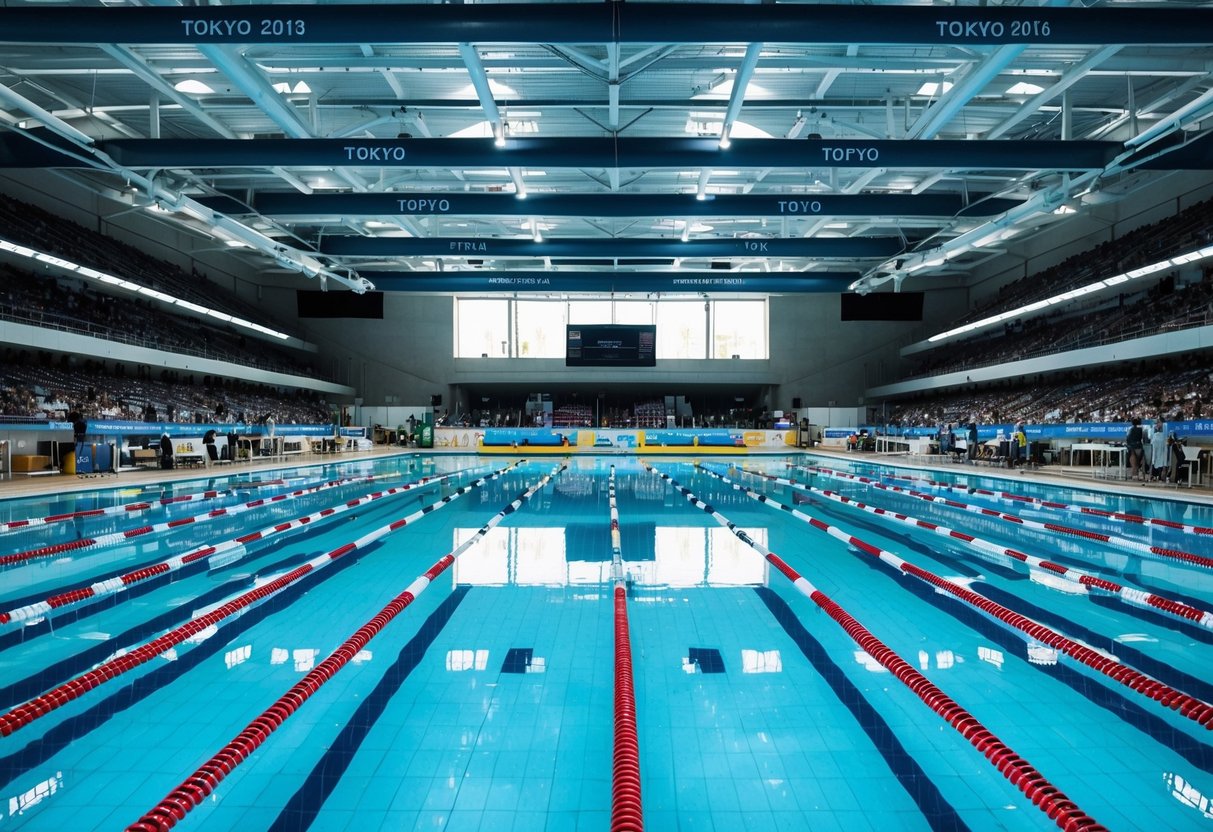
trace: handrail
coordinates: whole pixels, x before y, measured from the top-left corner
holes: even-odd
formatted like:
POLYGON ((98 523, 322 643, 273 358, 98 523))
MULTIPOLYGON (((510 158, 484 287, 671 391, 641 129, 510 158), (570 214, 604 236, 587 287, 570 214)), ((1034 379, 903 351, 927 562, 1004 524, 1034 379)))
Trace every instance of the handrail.
MULTIPOLYGON (((171 828, 211 794, 220 782, 264 743, 267 738, 356 655, 466 550, 483 539, 485 534, 547 484, 566 465, 562 463, 495 515, 475 534, 437 561, 302 679, 293 686, 208 761, 137 821, 126 828, 130 832, 160 832, 171 828)), ((375 540, 405 524, 401 520, 363 536, 360 541, 375 540)))

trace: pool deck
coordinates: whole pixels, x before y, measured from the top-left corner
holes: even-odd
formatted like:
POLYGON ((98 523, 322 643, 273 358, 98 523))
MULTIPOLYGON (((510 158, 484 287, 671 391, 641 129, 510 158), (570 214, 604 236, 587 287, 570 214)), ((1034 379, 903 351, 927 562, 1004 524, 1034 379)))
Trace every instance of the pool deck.
MULTIPOLYGON (((336 455, 308 454, 288 459, 257 459, 232 465, 166 471, 152 468, 125 470, 117 474, 76 476, 60 475, 29 476, 18 474, 0 479, 0 499, 25 497, 164 482, 202 480, 251 472, 322 465, 395 456, 428 455, 451 455, 450 449, 436 452, 396 446, 377 445, 366 451, 351 451, 336 455)), ((837 451, 817 448, 811 452, 815 455, 840 461, 885 464, 909 470, 976 476, 1004 480, 1012 487, 1015 482, 1028 482, 1125 494, 1150 499, 1169 499, 1213 506, 1213 487, 1206 483, 1194 486, 1138 482, 1095 476, 1101 469, 1055 465, 1012 470, 981 465, 975 466, 925 457, 837 451)), ((712 455, 712 449, 699 449, 693 456, 712 455)), ((764 454, 754 459, 773 459, 771 455, 764 454)), ((790 447, 789 453, 799 453, 790 447)))

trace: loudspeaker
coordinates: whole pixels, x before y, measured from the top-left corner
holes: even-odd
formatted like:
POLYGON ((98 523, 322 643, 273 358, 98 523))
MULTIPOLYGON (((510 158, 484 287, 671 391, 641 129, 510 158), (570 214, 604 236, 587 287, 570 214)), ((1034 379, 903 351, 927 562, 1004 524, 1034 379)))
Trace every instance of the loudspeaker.
POLYGON ((792 402, 792 409, 802 409, 802 399, 799 397, 793 397, 792 402))
POLYGON ((439 394, 434 394, 430 396, 431 406, 436 407, 442 405, 442 396, 439 394))

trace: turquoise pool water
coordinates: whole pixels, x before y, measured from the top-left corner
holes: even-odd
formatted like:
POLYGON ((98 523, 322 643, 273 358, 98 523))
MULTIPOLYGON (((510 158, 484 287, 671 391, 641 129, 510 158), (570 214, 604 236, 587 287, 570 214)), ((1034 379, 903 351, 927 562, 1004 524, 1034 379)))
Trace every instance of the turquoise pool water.
POLYGON ((1213 510, 1179 500, 1145 500, 959 473, 931 474, 814 457, 689 459, 584 458, 513 461, 407 457, 0 503, 0 611, 15 619, 0 626, 0 705, 6 713, 103 665, 141 654, 141 646, 261 588, 266 593, 197 632, 0 736, 0 829, 121 829, 136 822, 444 555, 459 551, 452 563, 179 823, 181 829, 605 830, 610 828, 614 661, 608 471, 614 465, 635 677, 644 818, 651 830, 1055 829, 1055 824, 963 737, 759 553, 769 548, 1026 760, 1092 818, 1112 829, 1213 829, 1213 731, 1048 644, 873 556, 879 549, 1016 612, 1195 699, 1213 703, 1213 628, 1134 599, 1151 595, 1195 611, 1213 609, 1213 510), (479 530, 548 474, 551 480, 482 535, 479 530), (22 520, 100 510, 98 514, 16 527, 22 520), (1126 589, 1119 594, 1081 584, 1084 574, 1126 589), (307 564, 313 569, 274 593, 275 581, 307 564), (1047 561, 1048 567, 995 553, 1002 548, 1047 561), (690 503, 679 487, 711 506, 713 515, 690 503), (901 515, 876 515, 838 497, 901 515), (810 517, 865 546, 827 534, 810 517), (963 532, 950 537, 916 521, 963 532), (734 523, 757 549, 720 522, 734 523))

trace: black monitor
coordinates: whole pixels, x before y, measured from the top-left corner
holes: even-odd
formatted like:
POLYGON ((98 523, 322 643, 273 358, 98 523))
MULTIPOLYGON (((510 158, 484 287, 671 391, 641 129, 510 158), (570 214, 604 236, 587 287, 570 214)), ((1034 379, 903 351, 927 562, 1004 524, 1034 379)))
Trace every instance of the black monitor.
POLYGON ((566 347, 566 366, 591 367, 638 367, 655 366, 655 325, 635 324, 588 324, 575 325, 569 324, 567 328, 566 347))

